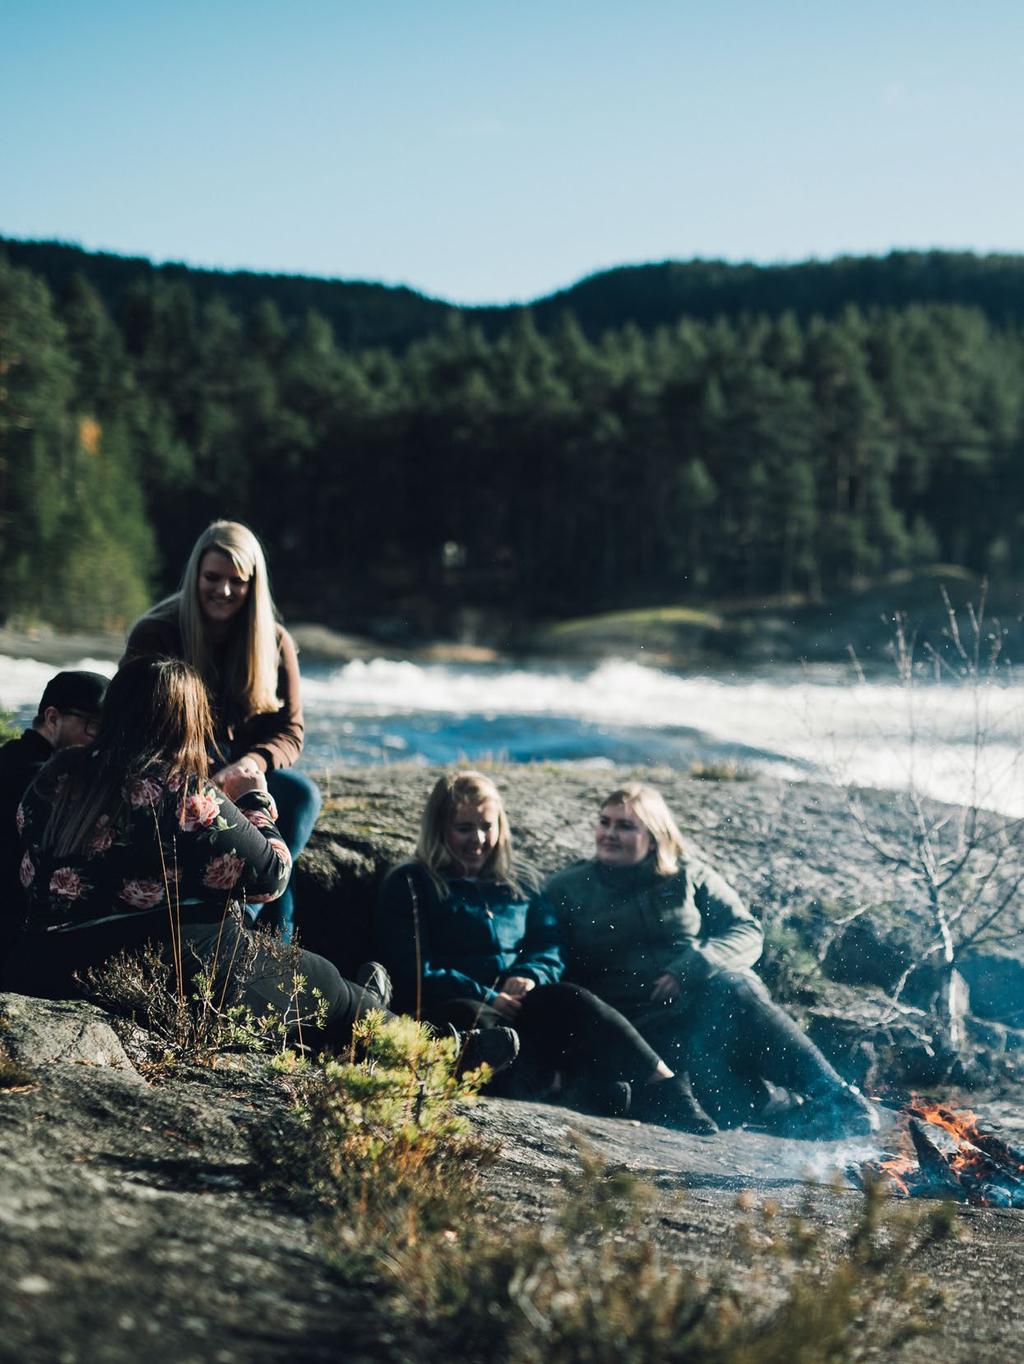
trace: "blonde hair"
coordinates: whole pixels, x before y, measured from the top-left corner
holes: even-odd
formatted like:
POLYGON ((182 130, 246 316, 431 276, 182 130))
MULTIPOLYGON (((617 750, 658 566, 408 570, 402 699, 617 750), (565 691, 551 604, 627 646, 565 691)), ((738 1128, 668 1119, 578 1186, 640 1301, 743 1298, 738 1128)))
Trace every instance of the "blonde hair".
POLYGON ((628 805, 652 837, 655 847, 655 866, 658 874, 666 876, 674 874, 678 869, 680 858, 685 856, 686 846, 682 835, 672 816, 662 795, 654 787, 638 782, 628 784, 612 792, 601 801, 601 811, 612 805, 628 805))
POLYGON ((444 889, 443 877, 458 865, 447 847, 447 836, 450 823, 460 805, 465 804, 478 807, 492 800, 498 809, 498 836, 496 844, 481 873, 482 878, 506 883, 518 892, 521 888, 513 870, 513 853, 509 823, 500 793, 489 777, 477 771, 464 770, 446 774, 435 783, 423 811, 415 857, 428 871, 440 888, 444 889))
POLYGON ((244 716, 276 711, 281 703, 278 694, 279 640, 264 551, 254 532, 241 523, 219 519, 210 524, 195 543, 184 568, 179 592, 154 606, 150 614, 161 619, 177 619, 185 660, 199 672, 213 693, 225 691, 236 701, 244 716), (204 555, 212 550, 228 557, 238 573, 249 581, 249 590, 235 629, 231 633, 222 674, 217 677, 198 594, 199 573, 204 555))

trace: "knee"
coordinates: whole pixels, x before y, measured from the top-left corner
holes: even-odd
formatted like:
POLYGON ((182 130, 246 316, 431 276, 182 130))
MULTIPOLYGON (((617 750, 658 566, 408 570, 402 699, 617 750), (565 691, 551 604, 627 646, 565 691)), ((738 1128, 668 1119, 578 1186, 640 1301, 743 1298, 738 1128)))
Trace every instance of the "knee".
POLYGON ((770 1003, 770 996, 761 981, 750 973, 741 971, 723 971, 710 976, 703 984, 704 1001, 708 1004, 724 1008, 730 1011, 752 1005, 770 1003))
POLYGON ((322 805, 322 797, 318 786, 303 774, 290 769, 279 769, 267 775, 268 790, 278 807, 279 818, 278 823, 282 833, 290 832, 300 837, 303 843, 312 831, 322 805))
POLYGON ((322 804, 322 797, 318 786, 305 774, 290 768, 274 769, 267 774, 268 788, 278 802, 298 812, 318 814, 322 804))

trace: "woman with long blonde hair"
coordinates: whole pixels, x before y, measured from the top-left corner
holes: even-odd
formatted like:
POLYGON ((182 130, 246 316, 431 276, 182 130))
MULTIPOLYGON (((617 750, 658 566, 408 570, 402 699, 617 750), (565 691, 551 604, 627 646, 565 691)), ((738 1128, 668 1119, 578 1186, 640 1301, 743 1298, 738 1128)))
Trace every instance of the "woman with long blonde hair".
MULTIPOLYGON (((555 875, 544 888, 558 916, 567 977, 589 988, 624 1014, 670 1066, 689 1073, 698 1101, 719 1125, 771 1124, 793 1136, 834 1136, 876 1129, 878 1116, 859 1091, 844 1081, 805 1034, 773 1001, 752 968, 762 952, 762 928, 730 884, 688 847, 661 794, 649 785, 631 782, 609 793, 600 804, 595 832, 595 855, 555 875)), ((659 1121, 658 1092, 641 1095, 651 1102, 635 1115, 659 1121)))
MULTIPOLYGON (((278 621, 271 594, 265 556, 259 541, 250 529, 237 521, 215 520, 192 546, 178 591, 157 604, 130 629, 123 662, 139 656, 176 657, 188 662, 205 681, 213 712, 215 748, 219 756, 212 780, 222 785, 239 773, 264 773, 279 810, 279 828, 294 859, 312 833, 321 802, 316 784, 291 768, 301 754, 304 731, 297 652, 291 636, 278 621)), ((291 887, 262 913, 260 922, 290 942, 294 924, 294 902, 291 887)))

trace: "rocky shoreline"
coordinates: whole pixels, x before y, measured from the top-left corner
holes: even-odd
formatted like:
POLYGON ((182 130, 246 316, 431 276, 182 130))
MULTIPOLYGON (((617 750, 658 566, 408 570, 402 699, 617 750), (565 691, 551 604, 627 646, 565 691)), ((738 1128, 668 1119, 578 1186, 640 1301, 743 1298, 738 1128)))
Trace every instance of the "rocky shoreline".
MULTIPOLYGON (((11 1360, 103 1364, 361 1360, 405 1361, 431 1358, 428 1342, 411 1338, 408 1323, 390 1316, 371 1285, 353 1282, 331 1265, 309 1217, 267 1191, 261 1165, 268 1141, 290 1109, 287 1088, 257 1059, 227 1055, 208 1068, 177 1067, 155 1079, 142 1065, 145 1039, 88 1004, 56 1005, 0 996, 0 1036, 13 1068, 0 1092, 0 1247, 9 1291, 0 1298, 0 1355, 11 1360)), ((663 789, 684 828, 747 897, 766 923, 769 945, 764 971, 849 1075, 883 1081, 892 1056, 903 1046, 905 1066, 925 1064, 930 1024, 926 986, 904 993, 906 1013, 887 1016, 885 984, 862 979, 892 970, 921 948, 913 885, 886 872, 858 838, 840 793, 825 787, 692 780, 666 770, 646 774, 663 789), (848 917, 870 903, 878 912, 848 917)), ((870 1143, 806 1143, 744 1132, 697 1138, 625 1121, 584 1117, 552 1106, 483 1099, 472 1116, 500 1153, 485 1175, 487 1191, 510 1225, 542 1222, 550 1214, 561 1173, 578 1162, 577 1137, 611 1164, 645 1175, 657 1192, 650 1233, 667 1257, 700 1273, 746 1273, 736 1236, 740 1190, 802 1212, 828 1239, 847 1223, 859 1196, 850 1189, 808 1188, 805 1177, 871 1157, 870 1143)), ((305 944, 330 949, 344 968, 363 955, 376 879, 413 849, 415 817, 435 774, 427 769, 394 767, 333 774, 325 784, 325 815, 297 871, 305 944)), ((1017 1357, 1016 1304, 1023 1259, 1020 1212, 963 1207, 955 1215, 970 1244, 936 1244, 921 1265, 935 1281, 955 1285, 956 1305, 941 1325, 943 1361, 1005 1360, 1017 1357)), ((622 773, 537 767, 495 768, 520 848, 542 874, 587 851, 595 802, 622 773)), ((1020 1091, 1015 1076, 1017 1029, 989 1003, 972 1046, 984 1055, 990 1107, 1011 1120, 1020 1091)), ((895 1357, 914 1362, 936 1359, 935 1340, 910 1341, 895 1357)))

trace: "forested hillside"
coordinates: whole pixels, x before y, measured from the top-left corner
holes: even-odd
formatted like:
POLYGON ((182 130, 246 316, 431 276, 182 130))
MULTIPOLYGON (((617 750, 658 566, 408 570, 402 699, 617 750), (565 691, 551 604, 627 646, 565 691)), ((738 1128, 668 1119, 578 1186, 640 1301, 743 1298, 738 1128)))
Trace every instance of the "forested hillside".
POLYGON ((173 270, 46 245, 8 244, 0 275, 0 616, 82 626, 123 623, 157 590, 172 587, 190 541, 209 517, 223 513, 250 521, 268 543, 277 592, 290 611, 344 626, 398 617, 435 629, 458 601, 534 618, 659 600, 798 590, 821 595, 882 571, 941 558, 979 570, 1020 571, 1024 429, 1024 259, 936 255, 765 268, 692 263, 613 271, 528 309, 461 311, 402 290, 300 279, 173 270))

